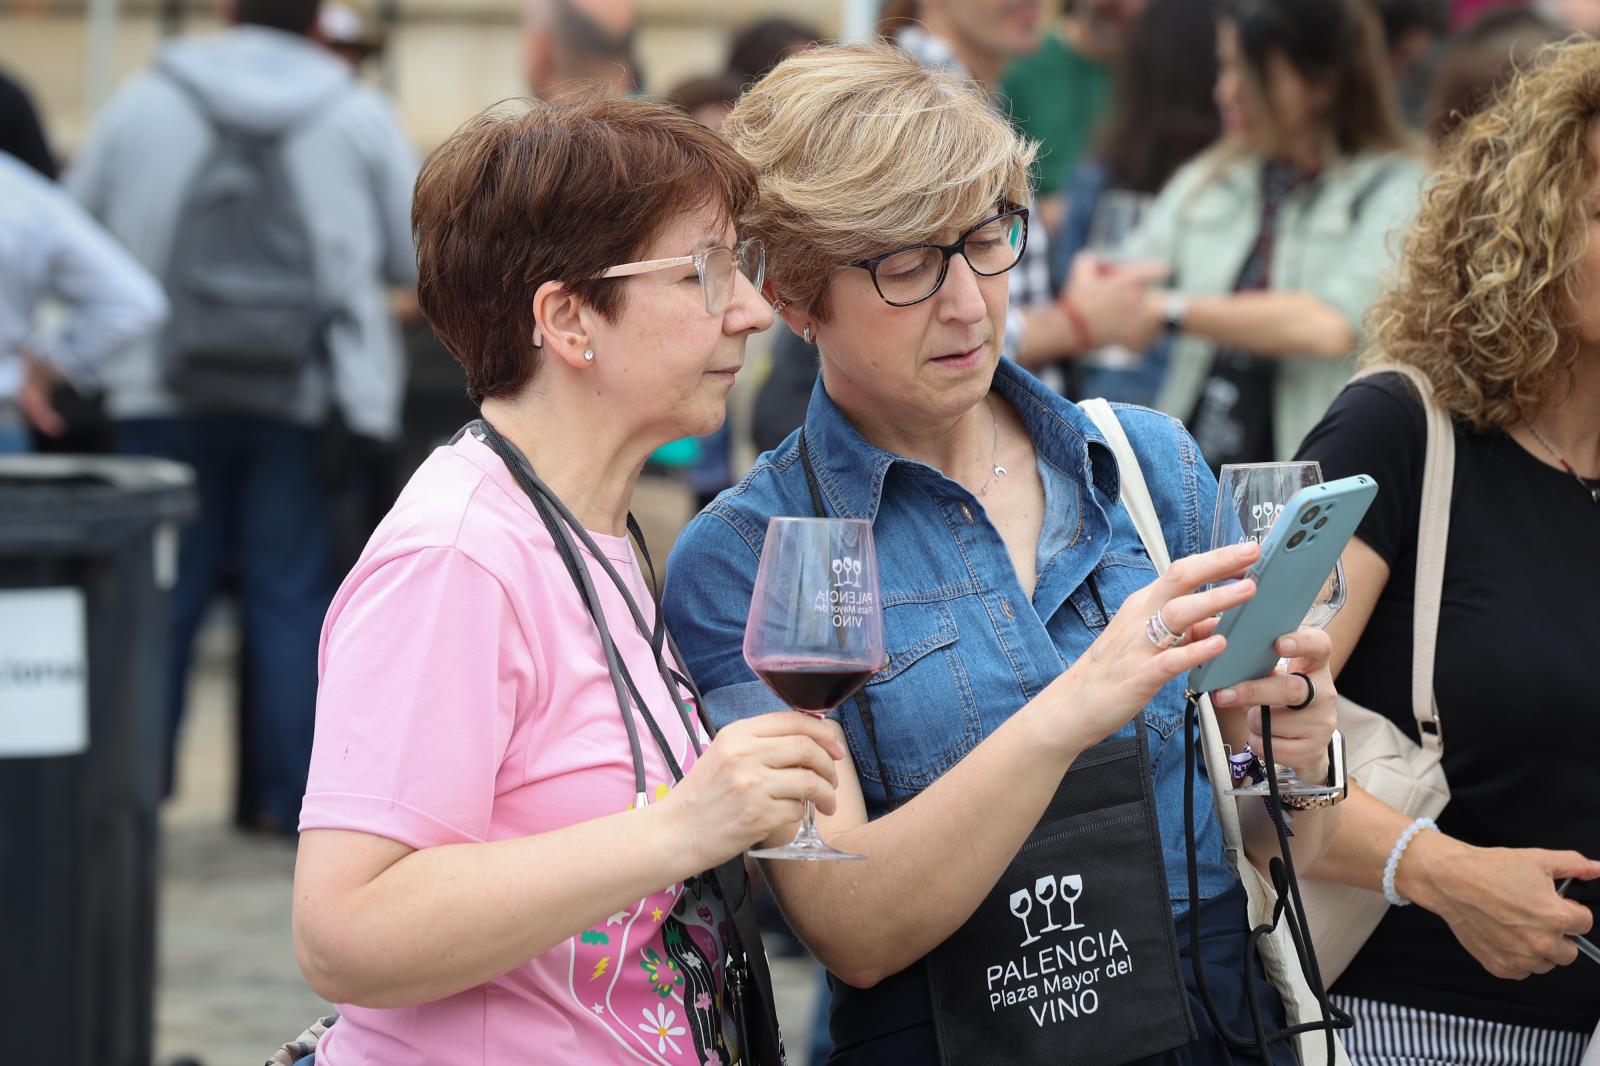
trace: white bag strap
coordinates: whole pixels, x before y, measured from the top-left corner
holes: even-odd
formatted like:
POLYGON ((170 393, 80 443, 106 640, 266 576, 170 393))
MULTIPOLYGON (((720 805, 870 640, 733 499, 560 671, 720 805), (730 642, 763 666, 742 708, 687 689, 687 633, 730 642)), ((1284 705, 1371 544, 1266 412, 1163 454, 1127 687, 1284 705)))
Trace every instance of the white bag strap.
POLYGON ((1442 725, 1433 684, 1449 528, 1456 447, 1453 422, 1434 398, 1432 382, 1418 369, 1408 365, 1379 363, 1356 374, 1352 381, 1383 373, 1397 373, 1409 379, 1418 393, 1426 418, 1426 449, 1418 534, 1413 632, 1412 706, 1423 748, 1435 753, 1442 752, 1442 725))
MULTIPOLYGON (((1137 456, 1116 414, 1106 399, 1083 400, 1078 406, 1102 432, 1117 459, 1121 483, 1121 503, 1129 515, 1158 573, 1163 573, 1170 564, 1170 557, 1160 522, 1137 456)), ((1208 776, 1213 785, 1213 803, 1223 830, 1224 844, 1230 861, 1237 870, 1244 861, 1242 836, 1236 804, 1222 795, 1218 783, 1232 781, 1224 746, 1209 695, 1200 699, 1199 710, 1201 745, 1208 776)))

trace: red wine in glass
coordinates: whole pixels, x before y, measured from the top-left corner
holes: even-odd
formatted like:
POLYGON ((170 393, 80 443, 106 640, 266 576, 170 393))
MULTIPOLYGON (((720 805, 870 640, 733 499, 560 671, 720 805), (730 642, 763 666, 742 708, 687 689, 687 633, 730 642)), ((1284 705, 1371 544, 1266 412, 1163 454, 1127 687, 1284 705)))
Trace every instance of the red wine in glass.
POLYGON ((754 671, 776 694, 795 710, 821 717, 853 696, 877 671, 862 668, 857 664, 820 660, 774 660, 753 665, 754 671))
MULTIPOLYGON (((788 706, 820 718, 857 693, 885 663, 881 607, 871 523, 862 520, 774 517, 769 522, 752 597, 743 647, 746 662, 788 706)), ((750 852, 757 858, 819 861, 863 858, 831 847, 816 832, 812 805, 806 802, 804 820, 791 844, 750 852)))

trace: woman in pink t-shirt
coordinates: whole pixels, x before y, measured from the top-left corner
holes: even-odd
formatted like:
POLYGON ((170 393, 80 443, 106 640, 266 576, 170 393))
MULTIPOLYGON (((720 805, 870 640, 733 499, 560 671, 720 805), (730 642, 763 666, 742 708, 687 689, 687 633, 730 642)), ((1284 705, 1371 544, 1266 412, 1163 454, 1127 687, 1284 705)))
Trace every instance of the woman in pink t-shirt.
POLYGON ((646 457, 663 442, 716 429, 748 337, 773 321, 757 289, 765 260, 758 244, 738 244, 733 224, 756 189, 750 167, 687 117, 643 101, 593 100, 477 118, 434 154, 418 181, 414 211, 423 310, 465 371, 483 420, 423 462, 339 591, 322 631, 317 732, 296 871, 294 930, 300 965, 313 988, 340 1006, 341 1016, 315 1051, 316 1066, 645 1062, 673 1066, 751 1061, 730 1021, 729 920, 721 879, 704 874, 798 817, 804 798, 831 812, 842 739, 834 725, 789 712, 757 718, 705 739, 674 670, 680 670, 627 536, 627 504, 646 457), (594 618, 598 610, 607 621, 614 663, 594 618))

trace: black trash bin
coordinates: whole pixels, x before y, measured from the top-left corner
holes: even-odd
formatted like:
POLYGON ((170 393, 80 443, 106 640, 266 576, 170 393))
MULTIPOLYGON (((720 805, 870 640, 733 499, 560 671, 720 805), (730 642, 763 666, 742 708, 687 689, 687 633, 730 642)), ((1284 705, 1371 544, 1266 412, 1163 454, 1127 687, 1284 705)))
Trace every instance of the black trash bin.
POLYGON ((196 509, 190 468, 161 460, 92 456, 0 457, 0 1030, 20 1060, 62 1066, 149 1066, 152 1048, 159 798, 163 773, 167 658, 167 593, 176 577, 177 526, 196 509))

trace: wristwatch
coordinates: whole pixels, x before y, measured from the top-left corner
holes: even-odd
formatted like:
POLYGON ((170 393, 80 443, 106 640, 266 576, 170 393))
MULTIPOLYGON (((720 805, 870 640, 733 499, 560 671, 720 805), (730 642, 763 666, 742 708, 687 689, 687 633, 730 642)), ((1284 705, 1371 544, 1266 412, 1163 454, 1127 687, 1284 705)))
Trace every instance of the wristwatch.
POLYGON ((1163 306, 1163 316, 1165 332, 1170 335, 1182 332, 1188 307, 1188 298, 1183 292, 1173 291, 1166 294, 1163 306))
POLYGON ((1330 740, 1328 751, 1329 771, 1327 786, 1338 789, 1335 793, 1323 795, 1281 795, 1284 806, 1297 810, 1305 810, 1331 807, 1343 801, 1348 795, 1348 780, 1346 762, 1346 746, 1342 731, 1335 729, 1330 740))

